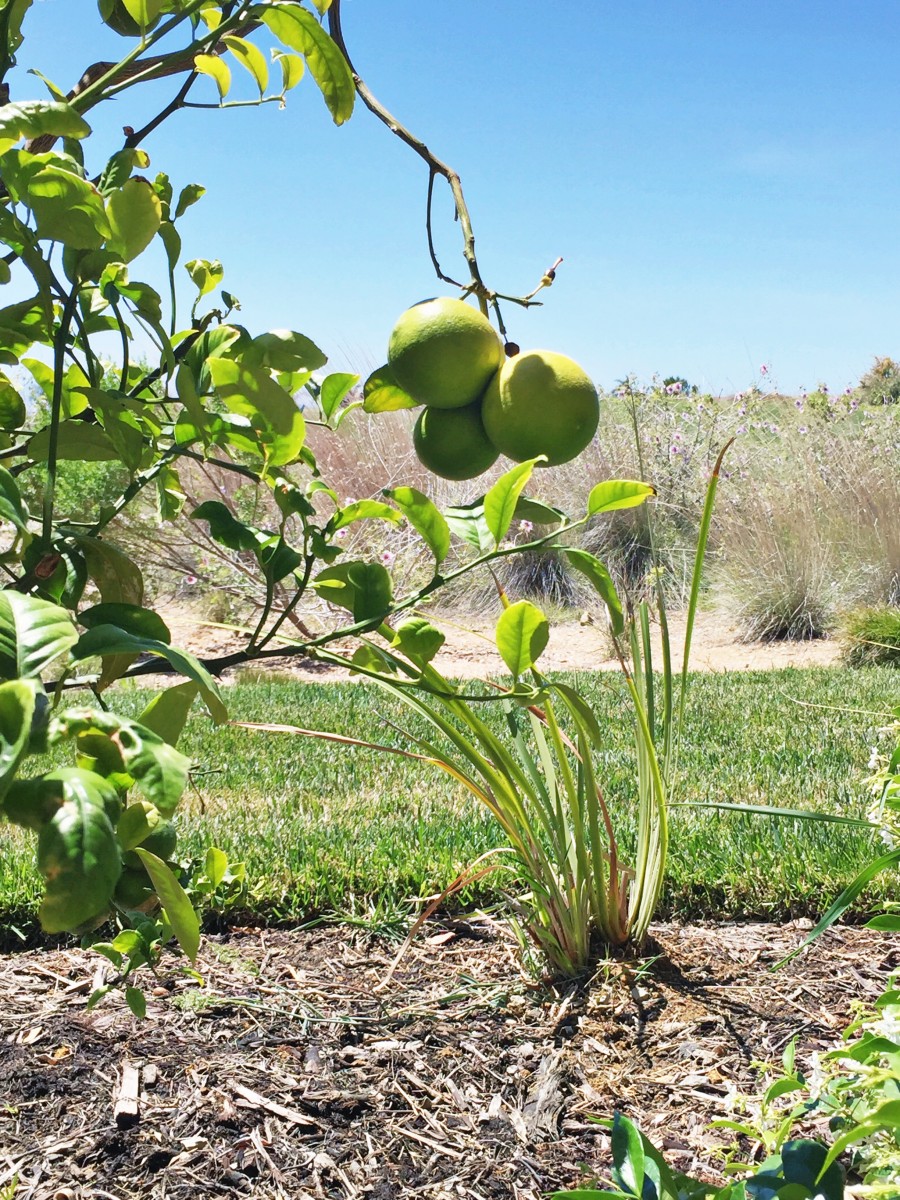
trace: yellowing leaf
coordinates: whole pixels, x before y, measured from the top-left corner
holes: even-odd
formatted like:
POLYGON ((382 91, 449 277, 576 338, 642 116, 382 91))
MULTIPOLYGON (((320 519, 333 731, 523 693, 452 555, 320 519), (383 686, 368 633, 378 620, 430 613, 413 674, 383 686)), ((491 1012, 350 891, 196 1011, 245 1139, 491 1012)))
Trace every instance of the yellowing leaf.
POLYGON ((162 207, 160 199, 150 184, 140 179, 134 178, 126 181, 122 186, 111 193, 107 200, 107 216, 112 232, 108 245, 109 249, 121 256, 124 262, 129 262, 138 256, 150 243, 158 231, 162 221, 162 207))
POLYGON ((218 56, 212 55, 198 54, 193 61, 197 71, 210 77, 214 80, 219 93, 220 99, 224 100, 230 90, 231 82, 231 73, 228 67, 218 56))
POLYGON ((265 91, 268 84, 268 66, 265 57, 258 47, 245 39, 227 34, 223 39, 224 43, 237 60, 250 74, 256 82, 261 96, 265 91))

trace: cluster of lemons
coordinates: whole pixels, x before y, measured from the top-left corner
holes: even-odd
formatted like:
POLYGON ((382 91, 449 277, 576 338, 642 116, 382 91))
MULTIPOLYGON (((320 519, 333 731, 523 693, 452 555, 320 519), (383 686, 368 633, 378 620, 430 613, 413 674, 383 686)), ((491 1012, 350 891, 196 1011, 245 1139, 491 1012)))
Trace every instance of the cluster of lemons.
POLYGON ((403 313, 391 333, 387 362, 396 383, 416 405, 425 405, 414 429, 414 447, 421 462, 435 474, 453 480, 472 479, 487 470, 501 454, 519 462, 545 455, 549 467, 572 460, 589 444, 597 428, 599 413, 597 391, 591 379, 574 361, 556 352, 541 350, 522 352, 503 344, 488 319, 470 305, 457 299, 439 298, 421 302, 403 313))

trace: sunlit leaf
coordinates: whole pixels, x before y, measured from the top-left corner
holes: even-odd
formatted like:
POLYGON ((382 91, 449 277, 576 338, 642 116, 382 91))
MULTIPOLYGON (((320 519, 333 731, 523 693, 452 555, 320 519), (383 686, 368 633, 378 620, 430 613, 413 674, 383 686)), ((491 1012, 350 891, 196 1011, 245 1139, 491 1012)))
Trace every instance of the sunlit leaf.
POLYGON ((497 646, 503 660, 513 675, 517 677, 532 667, 546 648, 549 638, 549 624, 542 611, 526 599, 511 605, 503 611, 497 623, 495 634, 497 646))
POLYGON ((563 546, 561 548, 570 565, 588 578, 603 602, 609 615, 612 632, 618 637, 624 630, 625 623, 622 605, 612 579, 607 569, 600 560, 588 552, 579 549, 563 546))
POLYGON ((386 365, 379 368, 368 377, 363 387, 363 411, 370 413, 376 413, 400 410, 419 406, 420 402, 409 395, 397 384, 391 368, 386 365))
POLYGON ((36 597, 9 590, 0 592, 0 679, 37 678, 50 664, 73 646, 77 640, 77 631, 68 614, 64 609, 36 597))
POLYGON ((530 478, 535 465, 540 460, 536 458, 517 465, 502 475, 484 496, 484 518, 488 528, 498 544, 503 540, 512 522, 521 492, 530 478))
POLYGON ((275 9, 265 10, 261 15, 268 28, 286 45, 304 55, 311 73, 322 93, 335 124, 341 125, 351 116, 355 97, 353 78, 346 60, 338 47, 312 14, 296 4, 284 4, 275 9))
POLYGON ((657 493, 653 487, 644 483, 626 480, 608 480, 598 484, 590 491, 587 508, 588 516, 638 506, 657 493))
POLYGON ((194 59, 194 66, 197 71, 213 79, 217 88, 220 100, 224 100, 231 88, 231 73, 229 68, 219 56, 206 54, 197 54, 194 59))
POLYGON ((194 962, 198 953, 200 937, 199 920, 186 893, 168 866, 155 855, 138 847, 135 851, 149 875, 172 930, 182 949, 189 959, 194 962))
POLYGON ((78 139, 87 137, 91 131, 90 127, 81 115, 67 103, 42 100, 35 100, 8 104, 0 107, 0 154, 23 138, 31 139, 46 135, 78 139))
POLYGON ((121 873, 121 859, 115 833, 102 804, 100 785, 106 786, 105 781, 89 772, 80 772, 81 781, 72 780, 67 789, 66 799, 40 831, 38 840, 37 865, 46 880, 46 891, 39 913, 42 928, 49 934, 72 930, 103 913, 109 904, 113 889, 121 873))
POLYGON ((118 189, 109 194, 106 205, 106 211, 112 233, 108 246, 126 262, 132 261, 149 245, 160 228, 162 220, 162 207, 160 199, 150 184, 142 179, 129 179, 118 189))
POLYGON ((447 521, 431 500, 415 488, 404 486, 386 490, 384 494, 391 498, 410 523, 423 538, 434 556, 437 568, 443 562, 450 550, 450 529, 447 521))
POLYGON ((251 42, 243 38, 232 35, 225 35, 222 40, 229 50, 240 64, 248 71, 256 83, 261 97, 268 86, 268 64, 262 52, 251 42))

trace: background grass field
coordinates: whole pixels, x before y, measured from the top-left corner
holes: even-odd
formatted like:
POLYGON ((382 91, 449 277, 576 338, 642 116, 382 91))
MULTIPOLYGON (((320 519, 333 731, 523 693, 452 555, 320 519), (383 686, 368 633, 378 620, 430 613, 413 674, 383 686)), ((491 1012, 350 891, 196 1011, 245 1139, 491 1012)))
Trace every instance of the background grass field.
MULTIPOLYGON (((198 855, 211 843, 247 864, 250 881, 249 909, 260 918, 295 921, 326 913, 389 922, 408 912, 412 901, 441 891, 480 854, 503 843, 491 817, 445 774, 393 755, 301 738, 213 726, 199 715, 190 722, 181 746, 194 759, 193 784, 178 818, 184 856, 198 855)), ((869 798, 864 783, 867 762, 899 689, 895 670, 833 668, 693 676, 689 697, 687 735, 682 755, 683 799, 778 805, 864 816, 869 798)), ((673 809, 670 873, 660 914, 703 920, 749 916, 774 919, 820 913, 876 848, 873 836, 853 828, 689 808, 673 809)), ((362 684, 277 683, 236 685, 226 693, 232 719, 297 724, 395 745, 409 745, 397 726, 420 731, 412 714, 377 688, 362 684)), ((633 752, 631 728, 619 678, 604 673, 577 677, 609 737, 602 760, 603 784, 622 829, 623 851, 630 853, 633 752)), ((0 926, 32 929, 38 892, 33 839, 6 825, 0 832, 0 926)), ((511 880, 498 872, 454 899, 457 906, 498 902, 511 880)), ((116 707, 136 715, 149 697, 146 691, 121 689, 116 707)), ((895 873, 878 879, 860 905, 897 893, 895 873)))

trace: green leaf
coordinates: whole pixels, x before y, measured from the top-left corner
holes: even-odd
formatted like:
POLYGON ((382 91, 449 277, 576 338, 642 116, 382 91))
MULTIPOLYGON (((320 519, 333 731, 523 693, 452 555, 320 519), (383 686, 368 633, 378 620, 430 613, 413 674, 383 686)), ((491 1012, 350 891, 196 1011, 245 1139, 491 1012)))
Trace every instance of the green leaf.
POLYGON ((222 40, 229 50, 240 64, 247 70, 256 83, 261 97, 268 86, 268 65, 265 57, 257 46, 243 38, 231 35, 225 35, 222 40))
POLYGON ((127 986, 124 993, 126 1003, 131 1011, 137 1018, 142 1019, 146 1017, 147 1006, 145 997, 143 991, 139 988, 132 986, 127 986))
POLYGON ((213 261, 201 259, 195 259, 185 263, 185 268, 198 290, 199 298, 209 293, 220 284, 224 274, 224 268, 218 260, 213 261))
POLYGON ((105 196, 122 186, 129 178, 135 168, 146 169, 149 165, 149 157, 144 150, 132 148, 125 148, 112 155, 103 171, 97 189, 105 196))
MULTIPOLYGON (((79 461, 84 462, 117 461, 120 456, 107 432, 98 424, 90 424, 77 420, 63 420, 59 426, 57 449, 57 458, 62 461, 79 461)), ((28 444, 28 453, 36 462, 47 462, 50 440, 50 425, 32 436, 28 444)))
POLYGON ((776 968, 788 962, 838 920, 843 913, 876 875, 888 867, 900 862, 900 847, 867 864, 831 905, 819 922, 796 949, 776 964, 776 968))
POLYGON ((43 297, 36 297, 0 309, 0 362, 16 366, 34 343, 51 344, 48 321, 48 311, 43 297))
POLYGON ((873 918, 866 923, 865 928, 888 932, 900 932, 900 914, 895 915, 883 914, 873 918))
POLYGON ((500 543, 510 527, 521 492, 531 476, 535 465, 540 460, 536 458, 517 465, 502 475, 484 496, 484 519, 496 543, 500 543))
POLYGON ((273 60, 279 63, 282 75, 282 95, 298 85, 302 79, 305 72, 305 63, 302 57, 273 49, 272 54, 273 60))
POLYGON ((323 599, 340 607, 350 609, 356 622, 369 620, 385 616, 390 608, 392 597, 392 585, 390 575, 381 564, 356 561, 324 568, 313 583, 313 587, 323 599))
POLYGON ((119 715, 92 709, 70 709, 56 715, 51 722, 53 741, 95 733, 105 734, 119 751, 127 772, 138 782, 144 795, 165 816, 170 816, 177 806, 188 780, 189 760, 150 729, 119 715))
POLYGON ((336 125, 343 124, 352 114, 355 96, 354 81, 346 60, 338 47, 312 14, 295 4, 287 4, 262 12, 262 19, 273 33, 286 45, 304 55, 311 73, 322 93, 336 125))
POLYGON ((593 555, 586 551, 563 546, 561 549, 571 566, 587 577, 597 592, 607 609, 611 629, 615 636, 620 636, 624 630, 625 624, 623 609, 612 579, 606 567, 593 555))
POLYGON ((0 521, 7 521, 13 525, 21 532, 25 532, 27 528, 28 513, 23 503, 15 479, 6 468, 0 466, 0 521))
POLYGON ((265 368, 280 372, 311 371, 318 370, 327 363, 327 357, 313 341, 304 335, 290 330, 272 330, 254 338, 244 352, 242 361, 247 365, 265 368))
POLYGON ((147 851, 137 847, 136 852, 149 875, 172 930, 182 949, 192 963, 196 961, 200 939, 199 920, 186 893, 168 866, 161 859, 147 851))
POLYGON ((95 538, 79 537, 74 540, 85 558, 89 575, 97 586, 104 603, 122 603, 142 606, 144 590, 143 578, 140 569, 125 553, 109 543, 95 538))
POLYGON ((121 850, 127 852, 139 846, 164 822, 164 818, 155 805, 147 801, 138 801, 130 804, 123 810, 116 826, 116 834, 121 850))
POLYGON ((644 1192, 645 1161, 642 1138, 634 1124, 617 1111, 614 1118, 611 1136, 614 1165, 613 1178, 615 1183, 635 1196, 640 1198, 644 1192))
POLYGON ((19 764, 28 753, 36 702, 36 692, 33 683, 23 680, 14 680, 0 685, 0 813, 2 813, 2 801, 15 777, 19 764))
POLYGON ((21 396, 6 375, 0 372, 0 430, 7 431, 13 431, 19 429, 23 424, 26 418, 26 406, 21 396))
POLYGON ((154 611, 137 605, 120 603, 102 603, 81 612, 78 616, 79 624, 89 629, 101 624, 109 624, 141 637, 149 637, 168 644, 171 639, 170 631, 161 617, 154 611))
POLYGON ((445 635, 424 618, 412 618, 397 627, 391 645, 419 665, 430 662, 437 654, 445 642, 445 635))
POLYGON ((328 523, 329 531, 334 532, 345 527, 356 521, 364 519, 373 519, 384 520, 394 524, 400 523, 403 519, 402 513, 390 506, 381 502, 369 499, 353 501, 337 511, 328 523))
POLYGON ((388 365, 384 365, 371 374, 365 382, 363 390, 363 410, 368 413, 377 413, 400 410, 419 406, 419 402, 397 385, 392 369, 388 365))
POLYGON ((198 54, 194 58, 194 66, 196 71, 213 79, 217 88, 220 100, 224 100, 231 88, 231 73, 229 68, 218 55, 198 54))
POLYGON ((482 553, 489 551, 494 548, 494 538, 486 523, 484 513, 484 498, 480 498, 468 505, 448 507, 444 513, 448 526, 453 534, 470 544, 482 553))
POLYGON ((0 154, 23 138, 31 139, 46 135, 78 139, 86 137, 91 133, 90 125, 68 103, 34 100, 0 106, 0 154))
POLYGON ((111 231, 108 248, 121 257, 123 262, 131 262, 149 245, 160 228, 162 221, 162 205, 159 197, 149 182, 136 177, 127 181, 107 197, 106 211, 111 231))
POLYGON ((535 525, 554 524, 560 523, 566 520, 566 515, 563 511, 541 501, 520 495, 514 513, 514 519, 528 521, 535 525))
POLYGON ((101 193, 93 184, 70 171, 48 162, 37 170, 29 172, 25 192, 20 198, 34 213, 39 239, 56 241, 68 247, 91 250, 99 249, 111 232, 101 193))
POLYGON ((72 778, 67 783, 65 801, 42 828, 38 837, 37 866, 46 879, 46 893, 38 913, 44 932, 56 933, 74 929, 99 916, 107 909, 115 885, 121 873, 121 859, 115 833, 104 809, 99 785, 108 786, 101 778, 84 771, 80 780, 72 778))
POLYGON ((305 439, 305 421, 294 398, 277 384, 266 371, 223 359, 214 359, 209 364, 210 373, 218 396, 231 411, 248 417, 261 446, 268 466, 283 466, 295 461, 303 447, 305 439))
POLYGON ((164 8, 164 0, 122 0, 125 9, 142 30, 147 30, 156 22, 164 8))
POLYGON ((183 730, 192 705, 199 692, 199 686, 194 682, 189 681, 169 688, 156 694, 137 719, 141 725, 155 733, 170 745, 176 746, 183 730))
POLYGON ((187 185, 181 190, 174 213, 174 220, 178 220, 187 210, 190 207, 199 201, 206 192, 206 188, 199 184, 194 183, 187 185))
POLYGON ((7 590, 0 592, 0 678, 7 680, 21 678, 36 678, 57 658, 74 646, 77 640, 77 630, 64 609, 33 596, 7 590))
POLYGON ((203 520, 208 522, 210 534, 214 540, 230 549, 237 551, 249 550, 257 552, 260 542, 259 531, 237 520, 224 503, 217 501, 206 501, 197 507, 191 514, 191 520, 203 520))
POLYGON ((415 488, 404 486, 385 490, 383 494, 392 499, 399 509, 425 541, 435 558, 436 567, 440 566, 449 553, 450 547, 450 529, 447 521, 431 500, 415 488))
POLYGON ((609 480, 598 484, 590 491, 587 508, 588 516, 641 505, 647 499, 656 494, 655 488, 643 483, 625 480, 609 480))
POLYGON ((318 401, 326 421, 330 421, 333 415, 350 390, 360 380, 358 375, 346 373, 334 373, 327 376, 322 383, 318 397, 318 401))
POLYGON ((227 711, 222 701, 217 684, 207 670, 193 655, 154 639, 135 635, 111 625, 100 625, 88 630, 79 638, 72 652, 73 658, 77 661, 96 656, 102 657, 118 654, 137 654, 147 653, 167 660, 176 671, 197 683, 201 694, 214 720, 219 724, 227 719, 227 711))
POLYGON ((222 850, 211 846, 207 851, 204 867, 204 872, 214 887, 218 887, 225 877, 228 866, 228 857, 222 850))
POLYGON ((498 620, 495 633, 496 643, 502 658, 512 674, 517 677, 532 667, 547 645, 549 638, 549 624, 541 610, 527 600, 522 600, 505 609, 498 620))
POLYGON ((819 1180, 822 1180, 828 1170, 841 1154, 851 1145, 880 1131, 900 1128, 900 1099, 894 1099, 883 1104, 874 1111, 867 1114, 865 1119, 842 1134, 833 1144, 829 1150, 820 1169, 819 1180))

